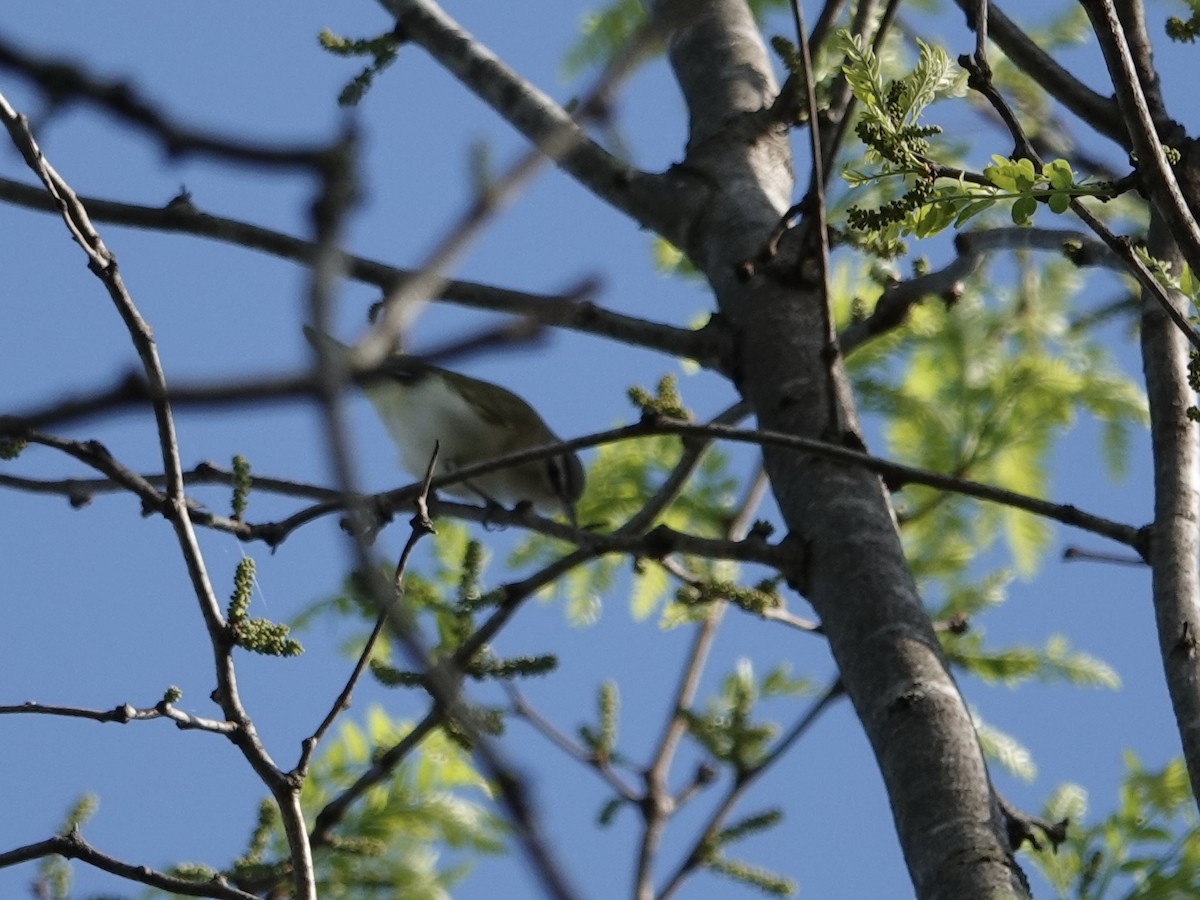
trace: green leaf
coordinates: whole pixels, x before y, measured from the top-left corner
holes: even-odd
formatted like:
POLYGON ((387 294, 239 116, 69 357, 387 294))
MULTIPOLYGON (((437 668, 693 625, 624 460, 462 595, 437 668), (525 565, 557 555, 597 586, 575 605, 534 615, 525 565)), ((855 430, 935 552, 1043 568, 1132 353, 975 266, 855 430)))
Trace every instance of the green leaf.
POLYGON ((617 0, 601 11, 587 16, 582 23, 579 40, 567 52, 562 66, 564 77, 573 78, 589 67, 608 64, 628 42, 645 20, 645 9, 640 0, 617 0))
POLYGON ((760 689, 763 697, 782 696, 807 696, 812 694, 813 688, 811 679, 807 677, 796 678, 791 675, 791 665, 787 663, 780 663, 763 678, 760 689))
POLYGON ((1015 168, 1012 160, 998 155, 992 155, 993 164, 985 167, 982 173, 987 180, 1003 191, 1018 192, 1015 168))
POLYGON ((996 200, 992 198, 985 198, 972 201, 963 206, 958 213, 953 223, 954 229, 959 229, 968 221, 983 212, 991 208, 996 204, 996 200))
POLYGON ((636 621, 643 621, 654 612, 668 595, 670 579, 666 571, 659 565, 647 562, 640 566, 633 579, 633 588, 630 604, 632 614, 636 621))
POLYGON ((1161 771, 1145 771, 1131 752, 1125 755, 1127 773, 1120 787, 1117 806, 1110 814, 1088 824, 1087 796, 1078 786, 1064 785, 1047 800, 1043 817, 1050 821, 1069 820, 1066 841, 1053 850, 1026 851, 1028 861, 1040 869, 1061 897, 1098 898, 1116 897, 1181 898, 1196 896, 1200 885, 1200 835, 1186 771, 1181 760, 1172 761, 1161 771))
POLYGON ((1037 179, 1034 170, 1033 162, 1029 159, 1024 157, 1013 162, 1014 170, 1014 178, 1017 190, 1024 192, 1032 190, 1037 183, 1037 179))
POLYGON ((1070 207, 1071 197, 1069 194, 1061 193, 1050 194, 1048 201, 1048 206, 1053 213, 1060 214, 1065 213, 1070 207))
POLYGON ((1071 189, 1075 186, 1075 176, 1068 161, 1060 158, 1043 165, 1043 174, 1048 180, 1051 187, 1056 190, 1063 191, 1071 189))
POLYGON ((836 47, 846 55, 846 62, 843 66, 842 71, 856 99, 868 109, 878 115, 882 115, 886 106, 885 91, 877 57, 869 44, 859 35, 851 34, 848 29, 842 29, 837 32, 836 47))
POLYGON ((1027 226, 1031 224, 1032 219, 1036 212, 1037 208, 1037 202, 1035 198, 1031 196, 1023 196, 1014 201, 1012 209, 1012 221, 1019 226, 1027 226))
POLYGON ((1059 677, 1079 687, 1098 687, 1114 690, 1121 689, 1121 680, 1119 674, 1105 662, 1084 652, 1071 650, 1068 639, 1061 635, 1054 635, 1048 639, 1045 650, 1046 668, 1042 678, 1059 677))
POLYGON ((1053 536, 1053 526, 1042 517, 1020 510, 1005 508, 1003 512, 1006 539, 1018 573, 1026 578, 1031 578, 1036 571, 1039 563, 1051 543, 1053 536))
POLYGON ((986 756, 1000 765, 1013 776, 1027 783, 1033 782, 1037 773, 1037 767, 1028 748, 1013 736, 994 727, 980 719, 976 712, 971 712, 974 721, 981 748, 986 756))
POLYGON ((966 74, 953 62, 941 46, 932 46, 917 37, 916 42, 919 48, 919 59, 914 71, 900 81, 901 88, 898 101, 903 123, 914 124, 926 107, 940 95, 959 90, 966 74))

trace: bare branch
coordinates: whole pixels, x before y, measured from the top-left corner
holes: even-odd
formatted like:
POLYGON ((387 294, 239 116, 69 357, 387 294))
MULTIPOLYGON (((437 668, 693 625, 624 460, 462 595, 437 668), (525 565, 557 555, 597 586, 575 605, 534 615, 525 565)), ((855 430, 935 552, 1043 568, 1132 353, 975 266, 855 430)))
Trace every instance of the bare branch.
POLYGON ((715 809, 699 837, 657 896, 657 900, 670 900, 678 891, 687 875, 695 869, 704 865, 710 852, 710 842, 752 783, 784 755, 791 746, 810 729, 817 720, 834 702, 842 697, 845 692, 840 680, 835 680, 817 699, 809 709, 773 747, 769 753, 754 767, 739 774, 715 809))
POLYGON ((41 704, 30 701, 18 705, 0 706, 0 714, 36 714, 87 719, 98 722, 113 722, 124 724, 135 721, 165 718, 172 720, 181 728, 208 731, 214 733, 230 735, 237 729, 233 723, 194 716, 179 709, 164 699, 151 708, 136 708, 126 703, 109 710, 96 710, 83 708, 41 704))
POLYGON ((321 167, 326 149, 323 145, 289 146, 254 143, 228 136, 214 138, 208 130, 175 122, 138 94, 134 87, 123 81, 105 81, 64 60, 37 57, 23 52, 10 43, 0 40, 0 67, 18 73, 36 84, 54 105, 84 101, 98 106, 118 118, 142 130, 159 142, 169 156, 204 155, 237 163, 314 170, 321 167))
MULTIPOLYGON (((662 352, 667 355, 691 359, 708 368, 723 370, 730 341, 722 329, 711 325, 695 331, 609 311, 588 298, 589 291, 577 287, 555 295, 519 291, 451 278, 441 283, 434 296, 443 301, 472 308, 533 318, 545 325, 564 328, 662 352)), ((80 198, 95 220, 124 226, 206 237, 309 265, 317 249, 312 242, 237 220, 197 212, 190 198, 178 198, 164 208, 140 206, 96 198, 80 198)), ((417 271, 347 254, 343 261, 346 277, 387 291, 414 278, 417 271)), ((44 191, 0 176, 0 199, 32 209, 53 213, 56 208, 44 191)))
POLYGON ((638 844, 636 875, 636 900, 650 900, 654 897, 652 865, 661 844, 667 822, 675 808, 667 783, 667 776, 687 727, 682 713, 692 705, 718 629, 728 606, 726 602, 715 602, 697 628, 686 656, 673 699, 672 714, 667 721, 645 774, 646 792, 641 808, 644 822, 643 832, 638 844))
POLYGON ((311 838, 313 846, 327 846, 334 838, 333 831, 349 811, 350 807, 370 789, 390 778, 398 765, 444 720, 445 712, 436 705, 399 741, 375 759, 367 770, 362 773, 353 784, 326 805, 315 817, 311 838))
POLYGON ((613 207, 627 214, 642 226, 677 239, 687 219, 682 197, 663 177, 643 173, 622 162, 593 142, 566 111, 534 86, 525 81, 447 15, 440 7, 428 0, 381 0, 383 6, 393 15, 404 38, 415 42, 575 179, 613 207))
POLYGON ((151 332, 124 286, 116 261, 92 226, 89 215, 70 187, 46 161, 22 117, 18 116, 4 97, 0 95, 0 115, 15 145, 56 201, 68 230, 88 257, 90 270, 100 279, 123 320, 141 360, 154 411, 166 485, 163 501, 157 509, 171 522, 210 638, 217 681, 216 699, 229 722, 236 726, 229 736, 276 799, 294 859, 302 862, 296 868, 296 894, 305 900, 316 900, 310 854, 298 799, 299 791, 279 772, 256 733, 239 697, 231 652, 232 640, 208 575, 189 513, 191 508, 185 492, 173 415, 168 401, 165 376, 151 332))
MULTIPOLYGON (((1109 138, 1125 149, 1130 149, 1130 139, 1119 110, 1115 102, 1088 87, 1072 75, 1051 56, 1043 50, 993 3, 988 9, 988 35, 1018 67, 1022 69, 1053 97, 1103 135, 1109 138)), ((968 26, 972 26, 971 15, 977 0, 956 0, 957 5, 968 15, 968 26)))
MULTIPOLYGON (((635 893, 638 900, 652 900, 654 895, 652 866, 668 820, 687 797, 670 797, 667 779, 681 741, 686 731, 686 722, 681 712, 692 705, 717 632, 728 605, 724 600, 713 603, 698 627, 686 657, 672 704, 673 713, 667 721, 644 775, 646 790, 640 806, 644 824, 642 836, 638 844, 638 857, 635 873, 635 893)), ((726 531, 726 537, 736 541, 744 540, 749 531, 753 515, 761 505, 768 483, 761 466, 752 481, 726 531)), ((698 772, 690 787, 696 791, 705 781, 698 772)))
POLYGON ((96 868, 133 882, 143 884, 174 895, 211 898, 219 900, 260 900, 256 895, 247 893, 232 886, 221 876, 202 882, 184 879, 162 873, 145 866, 126 863, 101 852, 87 842, 76 829, 67 834, 5 852, 0 853, 0 868, 54 855, 80 860, 96 868))
MULTIPOLYGON (((911 482, 1020 509, 1144 550, 1145 535, 1136 528, 1085 512, 1072 505, 1055 503, 1008 490, 891 461, 853 449, 808 438, 761 431, 736 429, 716 423, 700 424, 661 419, 626 426, 512 454, 457 470, 433 480, 433 490, 445 485, 462 482, 499 469, 606 443, 668 433, 693 438, 714 438, 797 450, 876 472, 895 490, 911 482)), ((574 542, 587 549, 586 557, 612 552, 630 552, 648 557, 677 552, 778 565, 785 563, 776 549, 757 540, 733 542, 687 536, 662 526, 643 536, 620 528, 608 535, 558 523, 524 511, 490 510, 465 504, 437 501, 437 512, 450 512, 462 518, 530 528, 574 542)), ((228 531, 246 540, 261 539, 277 545, 297 526, 345 507, 345 500, 329 499, 299 513, 287 522, 256 526, 195 512, 197 522, 228 531)), ((402 507, 416 495, 411 486, 371 497, 371 506, 383 514, 402 507)))
POLYGON ((599 758, 560 730, 540 713, 515 686, 506 682, 503 686, 509 698, 514 714, 525 720, 548 740, 574 759, 597 772, 616 794, 631 804, 638 804, 641 798, 638 792, 621 778, 614 769, 610 760, 599 758))
POLYGON ((839 344, 847 355, 865 342, 902 324, 913 305, 930 296, 953 299, 964 291, 964 282, 978 267, 985 255, 1007 249, 1034 249, 1061 253, 1077 265, 1097 265, 1124 271, 1124 265, 1108 247, 1083 231, 1019 227, 1003 227, 978 231, 960 232, 954 241, 958 256, 943 268, 888 286, 869 317, 848 324, 839 335, 839 344))
POLYGON ((1134 556, 1104 552, 1097 552, 1069 545, 1063 552, 1061 558, 1065 561, 1073 561, 1078 560, 1144 568, 1148 565, 1145 559, 1139 556, 1134 556))
MULTIPOLYGON (((295 771, 303 777, 315 748, 340 713, 348 709, 353 690, 364 671, 391 613, 390 606, 379 611, 373 628, 345 685, 327 714, 314 733, 303 742, 301 756, 295 771)), ((436 442, 416 500, 417 513, 411 519, 409 537, 399 557, 393 577, 396 598, 401 598, 403 577, 412 553, 421 538, 435 533, 428 511, 428 498, 436 460, 439 452, 439 446, 436 442)))
MULTIPOLYGON (((1143 72, 1148 79, 1153 70, 1144 41, 1143 25, 1130 26, 1131 36, 1139 40, 1142 59, 1134 60, 1124 24, 1111 0, 1083 0, 1083 5, 1098 37, 1116 92, 1116 99, 1129 130, 1132 147, 1148 193, 1194 272, 1200 271, 1200 226, 1181 189, 1171 163, 1167 159, 1159 129, 1168 125, 1155 120, 1151 105, 1161 112, 1161 100, 1154 91, 1149 100, 1142 82, 1143 72)), ((1166 139, 1175 141, 1183 139, 1182 129, 1172 124, 1166 139)))

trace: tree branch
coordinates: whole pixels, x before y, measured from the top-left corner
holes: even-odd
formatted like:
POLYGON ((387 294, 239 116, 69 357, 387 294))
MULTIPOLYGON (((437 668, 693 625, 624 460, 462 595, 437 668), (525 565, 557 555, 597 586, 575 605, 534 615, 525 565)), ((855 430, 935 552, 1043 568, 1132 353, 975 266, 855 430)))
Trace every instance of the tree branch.
MULTIPOLYGON (((1114 255, 1138 281, 1147 293, 1155 299, 1196 350, 1200 353, 1200 333, 1190 323, 1182 311, 1177 308, 1170 293, 1148 268, 1127 239, 1119 238, 1096 216, 1087 207, 1078 196, 1070 200, 1070 209, 1097 234, 1114 255)), ((972 72, 972 86, 983 93, 1002 116, 1011 129, 1018 150, 1039 168, 1043 165, 1041 158, 1028 140, 1007 103, 990 82, 990 77, 981 68, 972 72)), ((1184 231, 1176 233, 1184 242, 1186 248, 1194 235, 1196 239, 1197 256, 1193 262, 1193 271, 1200 270, 1200 229, 1184 204, 1183 214, 1187 221, 1180 226, 1184 231)), ((1178 220, 1169 210, 1163 210, 1159 209, 1174 226, 1178 220)), ((1172 173, 1169 178, 1174 191, 1178 195, 1178 186, 1172 173)), ((1162 147, 1156 136, 1154 140, 1158 155, 1162 157, 1162 147)), ((1157 180, 1151 179, 1152 191, 1157 180)))
MULTIPOLYGON (((1200 799, 1200 671, 1196 668, 1200 631, 1200 573, 1197 569, 1200 547, 1197 468, 1200 463, 1200 436, 1186 412, 1196 399, 1189 382, 1189 356, 1194 355, 1160 305, 1142 294, 1141 350, 1149 404, 1154 486, 1154 520, 1147 530, 1152 536, 1144 557, 1151 567, 1151 589, 1162 664, 1193 792, 1200 799)), ((1152 209, 1148 247, 1155 255, 1179 265, 1183 259, 1175 242, 1177 235, 1157 209, 1152 209)), ((1178 297, 1171 309, 1182 316, 1185 301, 1178 297)))
MULTIPOLYGON (((861 451, 815 439, 760 430, 737 429, 716 422, 704 424, 658 419, 621 427, 501 457, 457 470, 433 480, 433 489, 477 478, 497 470, 600 444, 670 433, 681 437, 718 439, 807 453, 877 473, 895 490, 910 482, 1023 510, 1145 551, 1144 535, 1135 527, 1088 513, 1070 504, 1060 504, 1005 489, 880 458, 861 451)), ((689 536, 661 526, 644 535, 642 517, 637 518, 635 528, 622 527, 609 534, 576 528, 520 511, 492 509, 438 500, 434 510, 472 520, 531 528, 576 543, 596 556, 619 551, 647 557, 676 552, 774 565, 786 570, 786 559, 777 548, 754 539, 735 542, 689 536)), ((276 546, 296 527, 346 507, 345 494, 327 490, 328 499, 298 513, 284 523, 250 524, 194 510, 197 523, 229 532, 243 540, 264 540, 276 546)), ((366 498, 375 515, 390 515, 415 497, 414 485, 366 498)), ((76 442, 62 441, 64 450, 76 456, 76 442)), ((67 490, 75 482, 68 480, 62 483, 67 490)), ((306 486, 306 494, 317 490, 306 486)))
POLYGON ((164 874, 146 866, 129 864, 101 852, 88 843, 77 830, 73 829, 70 833, 5 852, 0 854, 0 868, 48 856, 56 855, 71 859, 77 859, 94 867, 132 882, 143 884, 174 895, 211 898, 219 900, 260 900, 256 895, 247 893, 229 885, 221 875, 205 882, 194 881, 164 874))
POLYGON ((194 716, 179 709, 166 700, 162 700, 156 706, 148 708, 136 708, 126 703, 109 710, 96 710, 83 708, 41 704, 30 701, 16 705, 0 706, 0 714, 37 714, 86 719, 102 723, 113 722, 124 724, 135 721, 165 718, 174 721, 179 728, 199 730, 228 735, 237 729, 233 723, 194 716))
POLYGON ((138 94, 135 88, 126 82, 100 80, 79 67, 60 59, 40 58, 23 52, 8 42, 0 40, 0 68, 7 69, 25 77, 39 87, 53 105, 82 101, 96 105, 117 118, 147 133, 160 144, 170 157, 202 155, 242 164, 316 170, 322 166, 327 147, 323 145, 289 146, 254 143, 228 136, 213 137, 210 130, 177 123, 138 94))
MULTIPOLYGON (((1183 137, 1181 128, 1174 123, 1156 121, 1151 106, 1165 114, 1156 90, 1149 99, 1142 83, 1143 76, 1152 83, 1156 80, 1148 49, 1140 43, 1140 60, 1134 60, 1126 34, 1126 25, 1122 23, 1111 0, 1081 0, 1098 38, 1115 88, 1117 102, 1128 128, 1133 151, 1152 202, 1170 229, 1183 257, 1190 265, 1193 272, 1200 272, 1200 226, 1181 189, 1171 163, 1167 159, 1159 129, 1169 130, 1165 140, 1178 141, 1183 137)), ((1144 24, 1128 25, 1133 38, 1144 38, 1144 24)))
POLYGON ((19 116, 0 94, 0 116, 17 148, 54 198, 70 234, 88 257, 89 267, 104 286, 120 316, 139 355, 150 390, 166 484, 163 502, 158 508, 170 521, 209 635, 217 681, 216 699, 227 719, 237 727, 229 736, 279 803, 281 816, 295 860, 309 862, 296 867, 296 892, 304 900, 316 900, 311 863, 297 791, 277 769, 255 731, 239 696, 231 652, 232 641, 206 569, 189 513, 172 411, 167 400, 166 380, 150 328, 139 313, 118 272, 116 260, 104 244, 74 192, 42 155, 23 117, 19 116))
MULTIPOLYGON (((1112 98, 1106 97, 1088 87, 1072 75, 1049 54, 1044 51, 993 3, 989 5, 988 35, 1012 61, 1055 99, 1097 131, 1127 150, 1131 148, 1130 138, 1117 105, 1112 98)), ((977 0, 954 0, 967 15, 968 27, 973 27, 972 11, 977 0)))
POLYGON ((839 345, 847 355, 870 339, 901 325, 914 305, 930 295, 952 300, 962 293, 965 281, 977 268, 987 254, 1008 249, 1034 249, 1060 253, 1077 265, 1099 265, 1124 271, 1124 265, 1104 244, 1085 232, 1027 227, 1003 227, 978 231, 960 232, 955 239, 956 259, 940 269, 886 287, 869 317, 849 323, 839 335, 839 345))
POLYGON ((630 804, 639 803, 639 794, 617 774, 609 760, 600 758, 572 739, 541 714, 516 687, 506 682, 503 686, 509 698, 513 714, 527 721, 531 727, 569 756, 595 771, 616 794, 630 804))
MULTIPOLYGON (((875 475, 772 443, 763 449, 765 466, 789 534, 790 568, 820 618, 844 685, 876 753, 917 897, 924 899, 1028 894, 1023 875, 1010 853, 969 712, 955 686, 903 554, 886 491, 875 475)), ((683 92, 690 116, 689 164, 721 187, 684 249, 705 274, 738 339, 733 379, 766 431, 832 445, 862 446, 850 387, 839 359, 831 359, 821 317, 829 299, 812 272, 818 265, 799 242, 783 242, 778 260, 751 278, 739 278, 739 263, 755 254, 779 219, 791 196, 790 153, 783 136, 761 134, 749 144, 735 127, 743 115, 768 105, 774 94, 773 76, 756 27, 744 1, 714 0, 699 5, 660 0, 654 10, 679 10, 667 47, 670 63, 683 92), (840 432, 829 433, 830 422, 840 423, 840 432)))
POLYGON ((393 15, 404 38, 420 45, 438 62, 563 169, 602 200, 633 218, 638 224, 670 238, 679 235, 687 222, 682 198, 665 177, 643 173, 615 158, 589 138, 568 113, 533 85, 527 83, 430 0, 381 0, 381 4, 393 15))
MULTIPOLYGON (((519 291, 451 278, 441 284, 435 296, 447 303, 532 318, 546 325, 591 334, 697 361, 703 366, 720 370, 728 353, 728 339, 719 328, 709 324, 697 332, 610 311, 581 296, 579 289, 553 295, 519 291)), ((131 227, 205 237, 308 265, 312 262, 316 248, 312 242, 238 220, 214 216, 196 210, 189 198, 177 198, 164 208, 140 206, 96 198, 80 198, 95 220, 131 227)), ((346 254, 343 261, 347 278, 378 287, 384 292, 415 277, 416 271, 346 254)), ((53 202, 42 190, 0 176, 0 200, 45 212, 56 211, 53 202)))

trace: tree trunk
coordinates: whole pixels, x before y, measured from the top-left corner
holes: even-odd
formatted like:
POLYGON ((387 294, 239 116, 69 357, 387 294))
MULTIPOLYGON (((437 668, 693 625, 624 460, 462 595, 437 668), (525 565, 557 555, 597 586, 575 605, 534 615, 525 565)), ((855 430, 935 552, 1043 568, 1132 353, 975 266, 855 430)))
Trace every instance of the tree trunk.
MULTIPOLYGON (((1010 851, 970 716, 954 683, 903 556, 888 493, 876 475, 801 454, 768 450, 764 460, 795 549, 794 579, 821 618, 844 685, 865 728, 881 768, 904 853, 918 898, 943 898, 1027 896, 1028 886, 1010 851)), ((800 223, 777 259, 747 279, 738 264, 757 255, 789 204, 793 183, 787 129, 765 113, 778 91, 760 34, 743 0, 709 0, 703 3, 660 3, 655 12, 669 21, 668 53, 691 114, 689 148, 683 168, 707 196, 684 249, 708 277, 737 348, 733 376, 764 429, 856 445, 857 419, 838 356, 829 342, 826 297, 807 222, 800 223)))
MULTIPOLYGON (((1148 560, 1152 569, 1152 593, 1161 657, 1194 796, 1200 799, 1200 670, 1197 665, 1200 630, 1197 560, 1200 549, 1197 531, 1197 425, 1187 417, 1187 408, 1195 403, 1195 395, 1188 383, 1189 343, 1155 298, 1143 297, 1141 344, 1151 423, 1151 436, 1154 465, 1154 519, 1149 533, 1148 560)), ((1157 258, 1173 262, 1176 274, 1183 259, 1163 218, 1152 207, 1149 251, 1157 258)), ((1181 311, 1187 314, 1186 304, 1180 304, 1181 311)))

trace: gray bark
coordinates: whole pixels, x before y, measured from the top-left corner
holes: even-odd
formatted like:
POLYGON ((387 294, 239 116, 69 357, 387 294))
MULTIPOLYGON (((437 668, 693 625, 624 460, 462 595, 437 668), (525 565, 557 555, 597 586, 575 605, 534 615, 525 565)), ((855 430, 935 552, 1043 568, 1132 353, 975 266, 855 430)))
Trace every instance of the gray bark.
MULTIPOLYGON (((1027 885, 1010 852, 972 722, 947 666, 905 561, 886 489, 875 475, 803 454, 767 449, 764 462, 797 553, 793 575, 821 618, 844 684, 875 751, 890 798, 897 830, 918 897, 924 898, 1027 896, 1027 885)), ((691 130, 686 166, 707 196, 702 212, 688 234, 685 249, 707 275, 736 344, 734 378, 765 430, 854 443, 857 418, 838 359, 830 354, 824 286, 812 274, 816 242, 804 248, 802 223, 789 253, 746 281, 737 275, 739 263, 756 255, 788 205, 794 186, 786 131, 764 116, 777 90, 759 32, 743 0, 710 0, 704 3, 660 4, 659 13, 671 19, 668 54, 690 110, 691 130)))
MULTIPOLYGON (((1200 668, 1196 665, 1200 635, 1200 607, 1197 562, 1200 546, 1197 528, 1197 425, 1188 418, 1185 411, 1196 401, 1187 379, 1189 343, 1155 298, 1146 296, 1143 301, 1141 344, 1151 423, 1151 436, 1154 467, 1154 521, 1150 528, 1147 558, 1152 568, 1152 595, 1162 663, 1194 795, 1200 799, 1200 668)), ((1177 272, 1182 258, 1171 231, 1157 213, 1152 213, 1149 247, 1155 257, 1175 262, 1177 272)), ((1188 312, 1182 298, 1175 297, 1182 312, 1188 312)))

